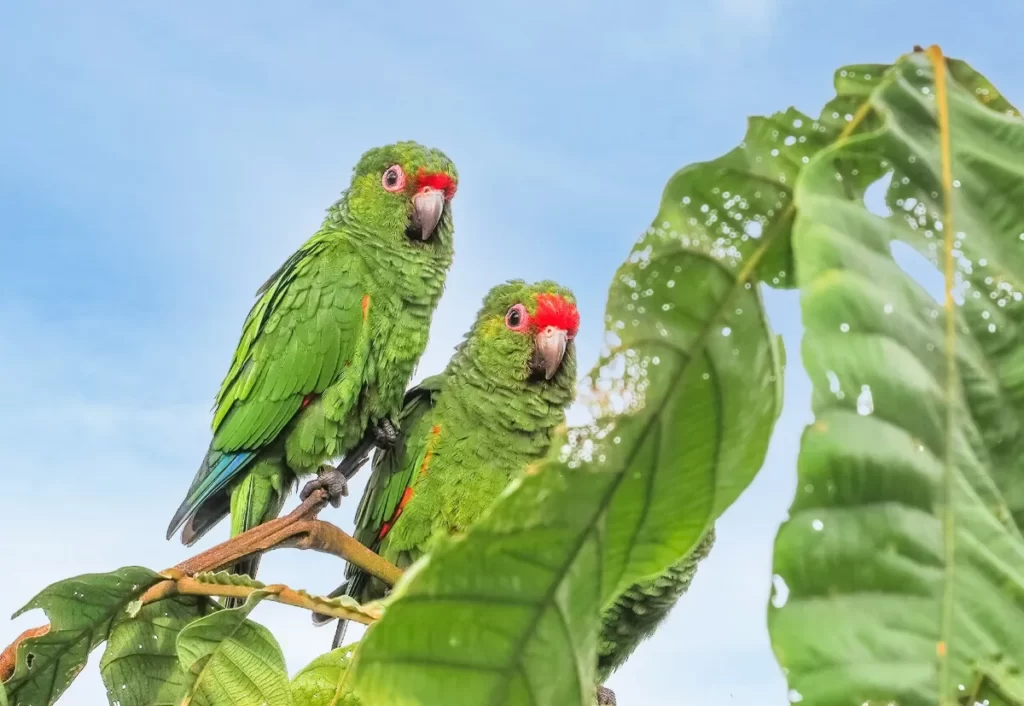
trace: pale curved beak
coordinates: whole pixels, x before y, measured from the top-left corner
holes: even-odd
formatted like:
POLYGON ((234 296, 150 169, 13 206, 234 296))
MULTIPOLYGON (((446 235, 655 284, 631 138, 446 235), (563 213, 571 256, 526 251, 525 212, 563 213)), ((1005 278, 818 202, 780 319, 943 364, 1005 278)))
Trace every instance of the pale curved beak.
POLYGON ((412 224, 419 232, 420 238, 425 241, 431 237, 439 222, 443 212, 445 199, 443 192, 431 187, 424 187, 412 197, 412 224))
POLYGON ((555 375, 561 364, 566 351, 568 340, 567 330, 549 326, 536 334, 535 339, 535 348, 532 365, 535 372, 543 372, 546 380, 550 380, 555 375))

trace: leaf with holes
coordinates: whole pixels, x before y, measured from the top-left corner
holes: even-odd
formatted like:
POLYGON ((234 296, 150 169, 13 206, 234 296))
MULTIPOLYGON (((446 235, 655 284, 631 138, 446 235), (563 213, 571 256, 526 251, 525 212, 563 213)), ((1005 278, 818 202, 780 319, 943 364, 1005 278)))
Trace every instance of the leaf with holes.
POLYGON ((356 692, 364 702, 404 705, 445 703, 450 706, 561 706, 592 703, 595 695, 598 634, 603 610, 634 582, 656 576, 686 555, 753 478, 761 464, 782 402, 778 344, 764 317, 756 276, 787 238, 792 215, 783 197, 789 187, 771 175, 792 177, 800 163, 769 166, 775 144, 812 153, 818 144, 819 126, 793 112, 752 123, 744 145, 718 160, 682 169, 667 185, 658 215, 612 283, 606 314, 611 349, 592 375, 591 401, 598 423, 571 432, 563 455, 539 464, 510 488, 465 536, 445 544, 408 572, 391 596, 385 616, 364 636, 353 670, 356 692), (786 146, 787 130, 806 130, 809 139, 786 146))
MULTIPOLYGON (((776 287, 793 287, 792 253, 789 242, 789 230, 793 220, 792 186, 806 161, 835 138, 843 127, 833 121, 815 120, 791 108, 768 117, 756 116, 748 120, 747 132, 741 144, 724 155, 712 161, 693 164, 681 170, 669 181, 662 199, 661 211, 647 232, 651 236, 675 240, 684 247, 724 261, 735 261, 758 249, 758 242, 764 238, 768 245, 760 258, 759 274, 764 281, 776 287)), ((633 256, 643 257, 643 250, 637 249, 633 256)))
MULTIPOLYGON (((798 493, 774 546, 777 589, 768 617, 774 650, 798 699, 813 706, 890 702, 908 706, 975 702, 971 684, 993 684, 977 677, 985 665, 999 664, 1007 675, 1024 668, 1024 541, 1018 528, 1024 429, 1024 307, 1020 293, 1024 287, 1024 123, 991 86, 962 62, 945 62, 936 48, 905 57, 872 78, 858 115, 870 118, 849 139, 818 154, 799 177, 794 197, 799 215, 793 232, 804 324, 803 362, 814 385, 814 423, 804 433, 798 464, 798 493), (905 273, 893 258, 891 247, 902 241, 930 257, 945 280, 945 297, 938 303, 909 275, 926 276, 927 262, 905 273), (889 215, 873 215, 863 199, 869 184, 887 178, 889 215)), ((1010 694, 1012 682, 996 680, 1010 694)))
POLYGON ((291 682, 291 689, 294 702, 302 706, 358 706, 360 702, 353 693, 348 678, 351 655, 358 643, 331 651, 318 657, 299 672, 291 682))
POLYGON ((179 665, 175 641, 182 629, 195 620, 219 609, 215 601, 207 597, 177 596, 141 606, 134 615, 126 615, 115 623, 110 632, 107 645, 100 663, 100 670, 110 703, 122 706, 173 706, 178 705, 190 681, 179 665))
POLYGON ((52 627, 45 634, 27 639, 18 647, 15 671, 5 685, 8 698, 14 703, 47 706, 54 703, 84 667, 91 650, 107 639, 113 621, 150 586, 161 580, 156 573, 142 567, 126 567, 113 572, 101 574, 87 574, 55 583, 44 589, 13 617, 38 608, 45 612, 52 627))
POLYGON ((177 656, 189 680, 180 704, 194 706, 289 706, 292 702, 284 658, 278 643, 266 628, 247 619, 248 614, 268 593, 258 590, 251 594, 244 605, 237 608, 220 610, 194 621, 182 630, 177 639, 177 656))

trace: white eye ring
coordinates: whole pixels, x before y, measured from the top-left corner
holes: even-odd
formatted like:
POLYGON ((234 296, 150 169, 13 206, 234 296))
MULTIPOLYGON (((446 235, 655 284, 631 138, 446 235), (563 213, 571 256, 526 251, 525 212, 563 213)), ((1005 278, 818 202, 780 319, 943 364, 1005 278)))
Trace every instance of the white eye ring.
POLYGON ((391 166, 383 173, 381 181, 382 186, 385 190, 393 193, 404 190, 406 183, 406 178, 405 173, 401 166, 396 164, 391 166))
POLYGON ((516 304, 507 311, 505 321, 507 328, 514 331, 521 331, 525 330, 529 323, 529 316, 522 304, 516 304))

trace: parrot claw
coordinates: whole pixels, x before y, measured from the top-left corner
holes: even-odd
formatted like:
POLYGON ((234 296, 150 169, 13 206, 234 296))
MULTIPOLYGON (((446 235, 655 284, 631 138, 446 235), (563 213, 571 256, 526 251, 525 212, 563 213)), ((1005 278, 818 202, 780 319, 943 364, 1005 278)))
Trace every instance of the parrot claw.
POLYGON ((602 685, 598 687, 597 694, 597 699, 599 706, 616 706, 616 698, 614 692, 602 685))
POLYGON ((377 447, 386 450, 391 449, 397 443, 399 431, 396 425, 390 420, 386 418, 381 418, 372 430, 377 447))
POLYGON ((348 495, 347 479, 343 473, 331 466, 324 466, 319 470, 317 479, 307 482, 300 493, 300 500, 304 501, 314 492, 321 489, 327 491, 330 504, 336 508, 340 507, 341 500, 348 495))

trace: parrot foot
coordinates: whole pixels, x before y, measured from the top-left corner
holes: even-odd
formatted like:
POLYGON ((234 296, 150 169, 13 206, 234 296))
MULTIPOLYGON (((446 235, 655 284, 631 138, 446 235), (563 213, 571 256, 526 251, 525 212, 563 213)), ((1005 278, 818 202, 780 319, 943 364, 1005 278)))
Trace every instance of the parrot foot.
POLYGON ((614 692, 602 685, 598 687, 597 696, 599 706, 616 706, 616 698, 614 692))
POLYGON ((340 506, 342 498, 348 495, 347 479, 343 473, 333 466, 325 465, 319 470, 317 479, 307 482, 300 493, 300 500, 304 501, 314 492, 321 489, 327 491, 330 504, 336 508, 340 506))
POLYGON ((390 449, 397 443, 399 431, 396 425, 390 420, 382 417, 372 429, 373 434, 377 447, 386 450, 390 449))

